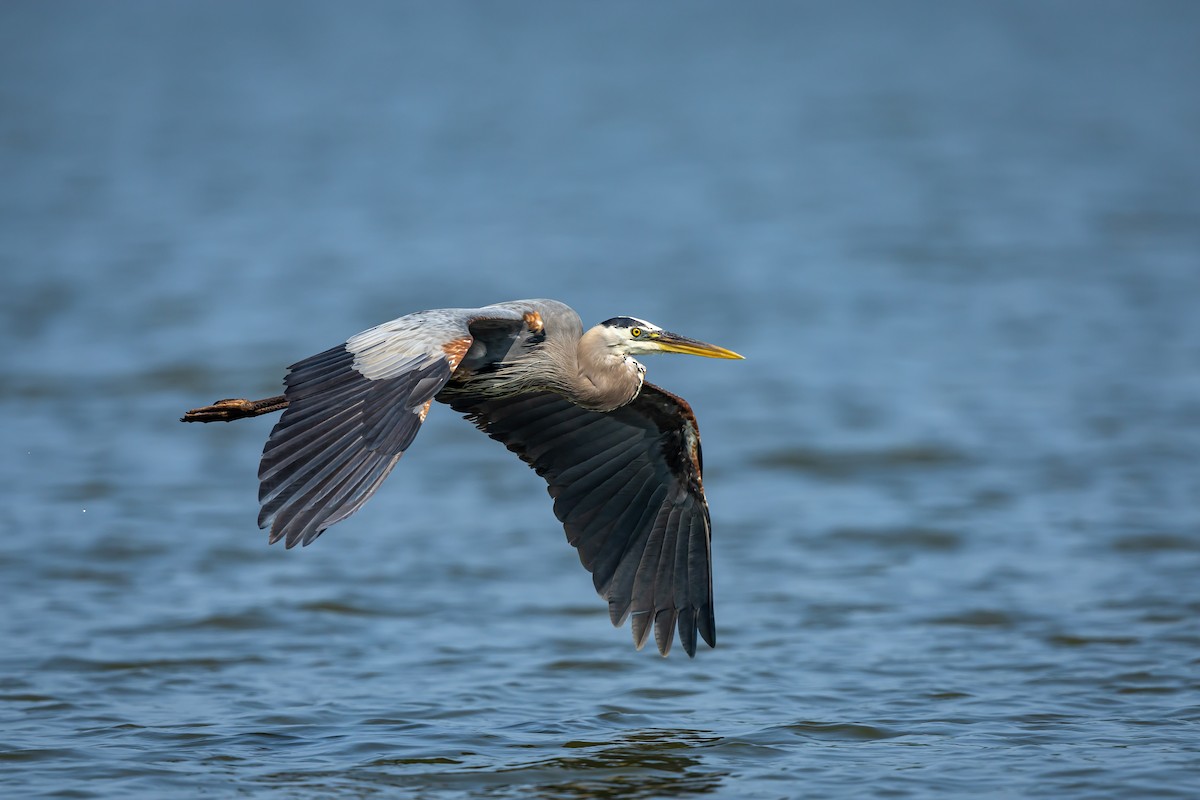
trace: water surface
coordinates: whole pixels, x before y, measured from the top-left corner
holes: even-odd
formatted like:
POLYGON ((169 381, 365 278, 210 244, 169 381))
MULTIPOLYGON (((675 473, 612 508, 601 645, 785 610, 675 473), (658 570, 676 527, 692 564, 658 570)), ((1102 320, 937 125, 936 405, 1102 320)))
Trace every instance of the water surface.
POLYGON ((1200 792, 1200 505, 1200 93, 1199 15, 1191 3, 477 5, 8 3, 0 9, 0 282, 4 505, 0 517, 0 791, 11 797, 742 797, 1191 797, 1200 792), (628 630, 611 628, 535 474, 442 407, 377 497, 306 550, 283 551, 255 528, 255 465, 271 420, 208 427, 179 425, 181 410, 222 397, 274 395, 286 365, 405 311, 540 296, 571 302, 588 322, 631 313, 747 354, 741 363, 665 357, 649 361, 650 379, 690 399, 702 425, 712 515, 719 647, 689 658, 633 651, 628 630))

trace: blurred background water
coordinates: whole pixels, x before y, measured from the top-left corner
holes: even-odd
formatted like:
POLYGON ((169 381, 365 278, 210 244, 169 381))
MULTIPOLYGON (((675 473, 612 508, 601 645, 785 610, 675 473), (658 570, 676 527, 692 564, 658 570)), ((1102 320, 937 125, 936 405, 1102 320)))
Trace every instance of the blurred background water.
POLYGON ((6 797, 653 797, 932 796, 1193 797, 1200 793, 1200 320, 1200 7, 1188 2, 772 3, 9 3, 0 4, 0 399, 5 497, 0 516, 0 789, 6 797), (445 408, 436 409, 410 453, 368 507, 306 550, 271 549, 255 526, 256 460, 272 421, 183 427, 180 412, 221 397, 276 394, 286 365, 409 310, 545 296, 572 303, 587 323, 629 313, 745 353, 745 363, 655 358, 649 378, 691 400, 704 431, 721 646, 691 659, 634 652, 627 629, 612 629, 534 474, 445 408))

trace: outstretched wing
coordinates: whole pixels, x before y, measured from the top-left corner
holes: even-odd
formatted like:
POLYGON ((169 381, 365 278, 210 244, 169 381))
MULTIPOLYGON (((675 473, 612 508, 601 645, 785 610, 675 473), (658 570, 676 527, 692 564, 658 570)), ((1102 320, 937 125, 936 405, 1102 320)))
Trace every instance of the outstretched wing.
POLYGON ((539 392, 504 398, 468 396, 453 392, 442 398, 533 467, 548 483, 556 514, 586 569, 593 573, 595 588, 608 602, 612 623, 620 626, 628 615, 637 648, 644 646, 653 621, 656 643, 663 656, 670 650, 676 625, 682 645, 690 657, 696 652, 697 631, 710 646, 716 646, 711 577, 711 523, 701 481, 702 462, 698 431, 693 413, 685 401, 647 382, 634 402, 610 412, 588 411, 555 394, 539 392))
POLYGON ((374 493, 416 435, 432 400, 468 353, 479 331, 495 332, 500 340, 510 341, 525 324, 521 311, 508 304, 477 309, 442 309, 411 314, 356 335, 344 344, 292 365, 285 380, 287 408, 269 436, 259 468, 260 529, 270 527, 270 543, 283 539, 288 547, 309 544, 328 527, 354 513, 374 493))

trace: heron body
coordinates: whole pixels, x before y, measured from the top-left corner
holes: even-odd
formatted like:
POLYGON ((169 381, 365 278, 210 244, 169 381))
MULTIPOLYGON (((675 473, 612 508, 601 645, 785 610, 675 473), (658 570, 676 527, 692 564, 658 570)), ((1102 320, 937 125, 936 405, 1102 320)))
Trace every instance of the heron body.
POLYGON ((377 489, 415 437, 434 400, 448 404, 525 461, 547 481, 555 513, 609 608, 614 626, 630 617, 635 644, 641 649, 653 628, 659 652, 668 654, 676 630, 687 654, 695 654, 697 635, 715 647, 711 570, 711 523, 703 490, 700 439, 693 412, 684 400, 644 381, 645 368, 634 356, 658 352, 677 352, 721 358, 742 358, 731 351, 674 334, 637 318, 619 316, 585 331, 575 310, 554 300, 523 300, 470 309, 439 309, 413 313, 362 332, 340 345, 290 366, 283 396, 260 401, 228 400, 187 412, 184 421, 226 421, 284 409, 265 446, 259 469, 260 527, 270 529, 270 542, 307 545, 329 527, 353 514, 377 489))

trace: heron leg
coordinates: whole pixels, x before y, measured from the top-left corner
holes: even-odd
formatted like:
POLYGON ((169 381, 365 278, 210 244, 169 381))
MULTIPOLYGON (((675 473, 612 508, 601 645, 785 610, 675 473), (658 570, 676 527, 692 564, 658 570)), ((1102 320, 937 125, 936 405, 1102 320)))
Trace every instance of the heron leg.
POLYGON ((189 410, 179 419, 183 422, 212 422, 221 421, 228 422, 238 419, 257 416, 278 411, 287 407, 288 401, 284 394, 255 401, 238 398, 234 399, 222 399, 210 405, 189 410))

